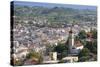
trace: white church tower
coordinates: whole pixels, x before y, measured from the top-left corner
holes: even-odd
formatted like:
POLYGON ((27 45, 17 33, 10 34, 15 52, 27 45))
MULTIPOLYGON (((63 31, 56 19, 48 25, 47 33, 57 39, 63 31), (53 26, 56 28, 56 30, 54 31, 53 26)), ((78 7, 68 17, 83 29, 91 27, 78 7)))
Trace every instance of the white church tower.
POLYGON ((66 44, 68 44, 68 48, 69 54, 74 55, 78 54, 80 50, 82 50, 84 46, 80 43, 79 44, 77 43, 76 45, 75 41, 74 37, 75 39, 75 35, 74 35, 72 27, 71 26, 69 33, 68 43, 66 44))
POLYGON ((72 27, 69 32, 69 39, 68 39, 69 51, 71 53, 73 53, 72 48, 73 50, 74 44, 74 34, 72 30, 72 27))

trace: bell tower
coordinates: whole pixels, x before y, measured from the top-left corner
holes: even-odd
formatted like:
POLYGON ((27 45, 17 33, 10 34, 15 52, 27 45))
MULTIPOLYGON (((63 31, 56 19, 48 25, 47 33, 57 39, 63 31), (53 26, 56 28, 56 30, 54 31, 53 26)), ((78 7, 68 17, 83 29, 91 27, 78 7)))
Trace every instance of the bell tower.
POLYGON ((74 44, 74 34, 72 29, 72 25, 69 32, 68 43, 68 47, 69 53, 72 53, 72 51, 74 44))

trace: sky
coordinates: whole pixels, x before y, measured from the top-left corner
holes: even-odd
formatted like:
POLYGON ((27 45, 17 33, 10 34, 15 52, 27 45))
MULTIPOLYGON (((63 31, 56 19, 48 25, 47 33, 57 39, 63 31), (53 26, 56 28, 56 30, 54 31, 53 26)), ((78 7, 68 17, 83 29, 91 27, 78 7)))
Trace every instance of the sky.
POLYGON ((52 3, 47 3, 35 2, 31 2, 19 1, 14 1, 14 4, 17 5, 32 6, 37 6, 50 7, 65 7, 70 8, 81 9, 85 9, 96 10, 98 8, 96 6, 92 6, 84 5, 78 5, 66 4, 58 4, 54 3, 56 4, 52 3))

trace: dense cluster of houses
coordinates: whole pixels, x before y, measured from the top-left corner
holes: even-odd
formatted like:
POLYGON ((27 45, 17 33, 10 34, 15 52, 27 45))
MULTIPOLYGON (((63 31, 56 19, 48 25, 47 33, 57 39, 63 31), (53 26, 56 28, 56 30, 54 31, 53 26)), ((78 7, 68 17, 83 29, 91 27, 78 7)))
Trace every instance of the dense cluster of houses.
MULTIPOLYGON (((91 26, 89 23, 90 26, 83 26, 76 24, 73 26, 73 30, 71 30, 71 27, 69 23, 69 26, 62 28, 55 28, 43 27, 41 28, 34 26, 34 23, 38 23, 36 22, 33 23, 33 25, 29 25, 28 22, 29 21, 24 21, 24 22, 19 24, 18 22, 18 24, 16 23, 14 24, 13 35, 13 41, 14 39, 13 43, 14 47, 12 49, 14 50, 14 54, 13 52, 12 57, 16 60, 20 60, 20 59, 24 60, 25 59, 27 54, 28 54, 30 49, 36 52, 41 52, 41 51, 43 52, 47 50, 46 47, 46 45, 57 45, 58 42, 66 42, 68 39, 69 43, 68 41, 69 47, 69 52, 70 50, 69 56, 64 57, 63 60, 68 60, 70 62, 77 62, 78 60, 78 56, 76 56, 84 47, 80 41, 75 41, 74 38, 81 30, 84 30, 85 32, 89 32, 91 28, 91 26)), ((43 63, 57 63, 60 61, 58 60, 57 59, 57 52, 52 52, 48 55, 50 56, 44 56, 43 63), (52 60, 51 58, 52 56, 52 60)), ((96 27, 94 26, 92 26, 92 29, 96 29, 96 27)))

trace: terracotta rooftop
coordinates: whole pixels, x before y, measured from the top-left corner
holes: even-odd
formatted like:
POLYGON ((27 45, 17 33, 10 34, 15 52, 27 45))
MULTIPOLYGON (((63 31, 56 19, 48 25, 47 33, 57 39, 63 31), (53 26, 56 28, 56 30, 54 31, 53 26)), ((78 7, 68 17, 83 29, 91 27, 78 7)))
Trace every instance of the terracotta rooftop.
POLYGON ((92 37, 93 34, 90 32, 88 32, 87 35, 88 37, 92 37))
POLYGON ((82 46, 82 43, 79 41, 75 41, 75 46, 78 47, 82 46))

